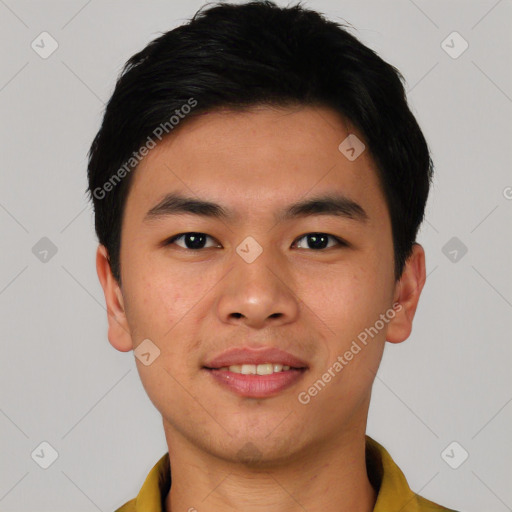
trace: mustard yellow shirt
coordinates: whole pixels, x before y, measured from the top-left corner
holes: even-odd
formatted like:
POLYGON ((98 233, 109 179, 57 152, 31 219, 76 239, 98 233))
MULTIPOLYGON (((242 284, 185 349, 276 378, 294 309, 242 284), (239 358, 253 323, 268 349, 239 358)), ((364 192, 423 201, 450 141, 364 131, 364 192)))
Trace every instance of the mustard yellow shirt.
MULTIPOLYGON (((374 512, 455 512, 457 511, 440 506, 416 494, 409 488, 406 478, 384 447, 370 437, 366 435, 366 459, 367 469, 370 481, 377 492, 377 497, 374 512)), ((167 451, 150 471, 137 497, 129 501, 114 512, 165 512, 165 500, 171 485, 171 480, 169 460, 169 454, 167 451)))

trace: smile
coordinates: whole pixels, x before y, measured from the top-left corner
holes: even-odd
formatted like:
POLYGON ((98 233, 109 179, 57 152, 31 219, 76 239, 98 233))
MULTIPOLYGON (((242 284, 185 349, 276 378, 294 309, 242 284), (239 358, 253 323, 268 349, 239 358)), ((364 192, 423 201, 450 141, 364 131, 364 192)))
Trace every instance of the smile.
POLYGON ((295 368, 278 364, 266 363, 257 365, 249 364, 235 365, 228 367, 216 368, 204 368, 213 379, 215 383, 237 395, 246 398, 269 398, 277 395, 292 386, 297 384, 303 377, 307 369, 305 368, 295 368))
POLYGON ((246 364, 226 366, 218 369, 221 371, 228 371, 239 374, 248 375, 269 375, 271 374, 290 370, 290 366, 286 365, 276 364, 272 363, 256 364, 246 364))

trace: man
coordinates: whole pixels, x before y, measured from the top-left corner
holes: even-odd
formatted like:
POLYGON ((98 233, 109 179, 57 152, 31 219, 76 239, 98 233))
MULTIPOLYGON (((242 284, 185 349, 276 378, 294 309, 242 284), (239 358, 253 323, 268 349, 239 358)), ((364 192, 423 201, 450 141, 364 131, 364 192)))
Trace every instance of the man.
POLYGON ((425 280, 425 254, 415 238, 423 216, 432 174, 432 163, 423 134, 408 107, 399 72, 358 41, 341 26, 299 6, 280 8, 270 2, 254 2, 241 5, 219 4, 198 12, 191 22, 162 35, 129 60, 121 74, 89 154, 89 191, 94 204, 98 239, 97 270, 107 303, 110 342, 119 352, 134 350, 138 371, 147 394, 162 416, 168 451, 150 472, 137 498, 117 509, 121 512, 234 511, 382 512, 449 510, 414 494, 386 450, 365 434, 371 390, 386 341, 396 344, 407 339, 425 280))

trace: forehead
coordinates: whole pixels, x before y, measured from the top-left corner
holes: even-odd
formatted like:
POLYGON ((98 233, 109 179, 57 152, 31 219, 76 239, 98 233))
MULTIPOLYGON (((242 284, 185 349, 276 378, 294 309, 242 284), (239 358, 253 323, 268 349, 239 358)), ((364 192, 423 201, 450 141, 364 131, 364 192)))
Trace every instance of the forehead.
POLYGON ((366 149, 353 161, 339 147, 349 135, 362 141, 363 137, 335 112, 326 108, 307 107, 295 108, 278 108, 260 107, 241 112, 227 110, 210 112, 187 120, 158 145, 143 159, 134 173, 126 207, 142 216, 169 192, 180 190, 188 195, 229 205, 230 210, 248 216, 265 214, 269 207, 281 205, 311 195, 336 192, 368 205, 375 215, 383 214, 384 202, 373 162, 366 149))

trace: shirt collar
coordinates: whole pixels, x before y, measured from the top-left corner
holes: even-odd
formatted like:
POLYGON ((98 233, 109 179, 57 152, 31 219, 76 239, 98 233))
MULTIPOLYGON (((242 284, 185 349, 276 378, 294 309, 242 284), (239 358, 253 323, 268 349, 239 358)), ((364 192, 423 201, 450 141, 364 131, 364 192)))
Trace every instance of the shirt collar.
MULTIPOLYGON (((366 435, 366 463, 369 479, 377 494, 377 499, 373 512, 389 512, 390 510, 408 512, 421 512, 427 510, 449 510, 428 501, 412 492, 404 475, 384 447, 370 437, 366 435)), ((168 451, 159 460, 150 471, 137 497, 120 508, 115 512, 163 512, 165 508, 165 500, 171 486, 171 478, 168 451)))

